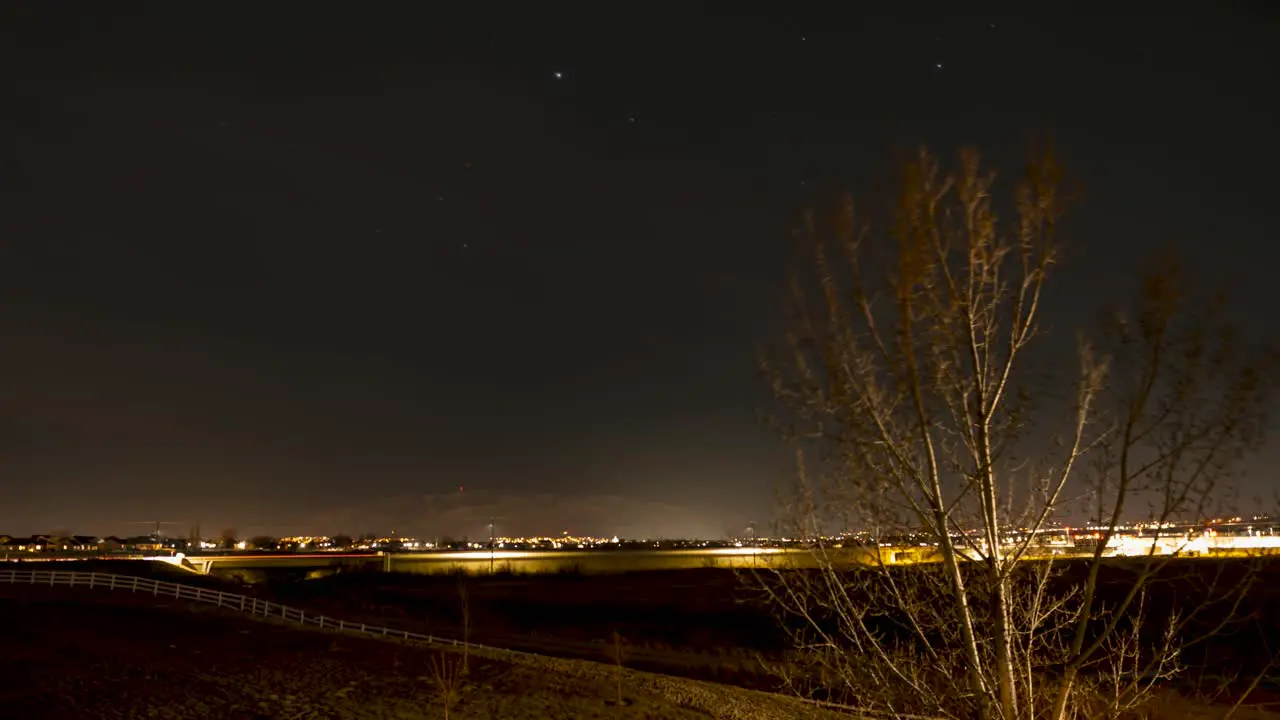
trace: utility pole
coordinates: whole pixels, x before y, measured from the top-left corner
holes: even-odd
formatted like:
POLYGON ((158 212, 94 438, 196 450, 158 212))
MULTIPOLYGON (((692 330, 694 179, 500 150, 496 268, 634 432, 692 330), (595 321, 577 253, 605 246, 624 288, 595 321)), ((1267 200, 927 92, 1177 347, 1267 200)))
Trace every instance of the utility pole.
POLYGON ((494 574, 494 564, 496 544, 495 531, 495 520, 501 519, 505 519, 504 516, 489 516, 489 524, 488 522, 489 534, 490 562, 490 574, 494 574))

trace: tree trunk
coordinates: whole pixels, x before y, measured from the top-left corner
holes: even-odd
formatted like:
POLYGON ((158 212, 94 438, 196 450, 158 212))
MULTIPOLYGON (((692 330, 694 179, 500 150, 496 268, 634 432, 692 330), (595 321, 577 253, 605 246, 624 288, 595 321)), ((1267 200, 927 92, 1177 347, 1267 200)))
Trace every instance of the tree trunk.
MULTIPOLYGON (((1014 682, 1014 661, 1013 657, 1007 581, 997 576, 996 581, 996 616, 995 641, 997 645, 996 672, 998 679, 1002 717, 1007 720, 1011 720, 1016 717, 1016 692, 1014 682)), ((1000 572, 997 565, 995 572, 998 576, 1000 572)))

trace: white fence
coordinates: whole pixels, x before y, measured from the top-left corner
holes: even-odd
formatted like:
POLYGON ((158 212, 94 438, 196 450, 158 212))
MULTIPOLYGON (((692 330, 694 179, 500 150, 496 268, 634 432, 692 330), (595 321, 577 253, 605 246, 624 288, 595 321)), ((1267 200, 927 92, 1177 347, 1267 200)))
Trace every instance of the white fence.
MULTIPOLYGON (((383 638, 459 646, 459 640, 340 620, 256 598, 178 583, 154 580, 142 577, 100 573, 65 571, 3 570, 0 574, 0 583, 51 586, 94 588, 141 593, 206 603, 264 618, 280 620, 289 623, 314 626, 327 630, 353 633, 383 638)), ((469 647, 508 652, 513 651, 469 643, 469 647)))

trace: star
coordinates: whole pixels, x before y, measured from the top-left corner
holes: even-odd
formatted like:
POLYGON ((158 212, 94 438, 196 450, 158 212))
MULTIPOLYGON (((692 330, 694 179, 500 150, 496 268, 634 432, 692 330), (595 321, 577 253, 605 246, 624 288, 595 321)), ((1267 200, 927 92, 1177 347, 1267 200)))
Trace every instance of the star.
POLYGON ((937 69, 942 69, 944 65, 940 62, 938 62, 933 65, 937 69))
POLYGON ((558 80, 563 79, 564 76, 563 72, 559 71, 554 71, 553 73, 553 77, 558 80))

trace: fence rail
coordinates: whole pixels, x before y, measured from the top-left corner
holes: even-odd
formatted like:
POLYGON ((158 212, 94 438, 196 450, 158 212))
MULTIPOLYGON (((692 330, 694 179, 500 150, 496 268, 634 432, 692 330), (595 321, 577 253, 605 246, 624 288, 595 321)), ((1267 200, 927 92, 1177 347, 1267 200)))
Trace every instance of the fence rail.
MULTIPOLYGON (((321 614, 308 614, 304 610, 247 596, 178 583, 133 576, 104 573, 69 571, 3 570, 0 574, 0 584, 25 584, 43 586, 96 588, 147 594, 205 603, 259 617, 323 629, 382 638, 459 646, 460 642, 455 639, 335 619, 321 614)), ((512 652, 517 652, 468 642, 470 648, 512 652)))

